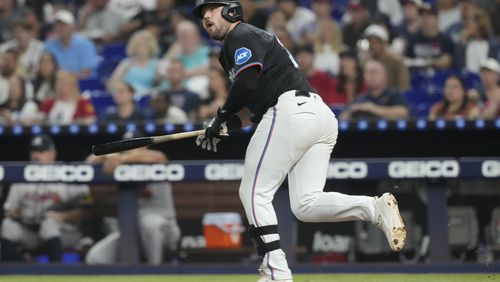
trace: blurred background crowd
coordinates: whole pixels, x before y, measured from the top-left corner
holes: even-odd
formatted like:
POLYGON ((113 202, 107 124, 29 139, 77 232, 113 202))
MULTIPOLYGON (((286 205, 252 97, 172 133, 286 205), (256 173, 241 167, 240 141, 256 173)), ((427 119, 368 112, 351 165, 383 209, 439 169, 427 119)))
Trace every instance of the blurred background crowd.
MULTIPOLYGON (((198 123, 211 117, 225 101, 230 84, 218 61, 220 45, 210 39, 190 13, 193 3, 180 0, 0 0, 0 124, 58 124, 108 122, 136 122, 153 121, 180 124, 188 122, 198 123)), ((497 83, 500 72, 500 23, 494 20, 500 13, 500 1, 471 0, 242 0, 245 21, 276 35, 293 55, 314 89, 342 119, 401 119, 423 117, 434 119, 479 118, 492 119, 500 116, 500 88, 497 83)))

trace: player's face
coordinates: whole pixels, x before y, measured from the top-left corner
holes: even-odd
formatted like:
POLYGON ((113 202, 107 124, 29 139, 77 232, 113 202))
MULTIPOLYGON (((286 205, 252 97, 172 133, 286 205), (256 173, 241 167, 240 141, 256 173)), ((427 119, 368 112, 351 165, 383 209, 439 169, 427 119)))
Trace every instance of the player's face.
POLYGON ((53 150, 37 151, 31 151, 30 154, 30 158, 32 162, 37 163, 43 163, 47 164, 52 163, 55 161, 56 157, 56 151, 52 149, 53 150))
POLYGON ((206 30, 212 39, 220 41, 224 39, 229 31, 230 23, 222 17, 222 13, 223 5, 209 5, 211 4, 203 6, 202 10, 203 20, 203 25, 206 30))

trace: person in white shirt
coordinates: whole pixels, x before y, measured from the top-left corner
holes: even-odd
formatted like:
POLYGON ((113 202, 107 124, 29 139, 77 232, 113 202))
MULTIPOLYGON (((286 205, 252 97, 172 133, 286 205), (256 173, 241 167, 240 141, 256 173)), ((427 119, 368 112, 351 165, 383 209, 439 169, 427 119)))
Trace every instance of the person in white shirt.
POLYGON ((24 21, 19 21, 14 24, 14 38, 0 45, 0 55, 10 49, 15 49, 18 53, 18 63, 16 73, 27 79, 33 79, 38 71, 40 59, 44 49, 44 43, 35 38, 34 29, 31 23, 24 21))
POLYGON ((287 18, 287 22, 286 27, 289 32, 296 43, 302 43, 307 33, 311 31, 315 27, 316 15, 312 11, 304 7, 300 7, 298 4, 298 0, 278 0, 278 9, 282 10, 285 14, 287 18))

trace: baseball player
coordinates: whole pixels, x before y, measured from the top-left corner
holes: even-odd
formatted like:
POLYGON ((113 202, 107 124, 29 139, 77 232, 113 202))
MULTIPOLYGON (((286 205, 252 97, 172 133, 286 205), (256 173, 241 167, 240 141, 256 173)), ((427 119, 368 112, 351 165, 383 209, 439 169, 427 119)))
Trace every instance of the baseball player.
MULTIPOLYGON (((157 182, 153 183, 149 183, 142 189, 139 201, 139 220, 140 234, 142 249, 148 264, 159 265, 163 261, 164 249, 175 250, 180 239, 181 233, 177 223, 173 200, 171 183, 166 182, 157 182)), ((140 148, 135 150, 120 152, 122 153, 100 156, 90 156, 87 161, 95 164, 99 163, 103 164, 104 173, 111 174, 118 165, 130 163, 167 163, 167 158, 162 152, 145 148, 140 148)), ((87 264, 112 264, 118 262, 118 247, 120 235, 118 231, 110 234, 100 241, 89 250, 85 259, 87 264)), ((125 133, 123 137, 125 139, 144 137, 142 133, 136 131, 125 133)))
MULTIPOLYGON (((77 246, 82 236, 79 226, 80 222, 89 216, 88 210, 83 207, 91 202, 89 186, 85 185, 74 185, 63 183, 16 183, 11 185, 4 207, 6 216, 2 222, 0 244, 1 242, 1 261, 17 261, 22 259, 19 247, 29 250, 36 250, 44 246, 50 261, 60 262, 64 248, 77 246)), ((54 163, 56 158, 56 151, 53 140, 49 136, 41 135, 32 139, 30 147, 30 158, 32 162, 48 164, 54 163)))
POLYGON ((372 222, 384 230, 392 250, 399 251, 404 245, 406 237, 405 226, 400 216, 396 200, 393 195, 386 193, 380 197, 353 196, 332 192, 323 192, 330 156, 337 139, 338 124, 334 114, 318 95, 314 93, 292 57, 275 36, 242 21, 242 9, 239 1, 223 0, 198 0, 192 14, 201 20, 210 37, 223 43, 219 61, 233 82, 226 101, 208 125, 204 135, 197 137, 197 145, 215 152, 220 139, 228 136, 229 131, 254 123, 258 124, 246 151, 244 172, 239 192, 250 226, 249 233, 255 240, 258 252, 263 258, 260 281, 292 281, 292 275, 279 242, 280 238, 277 232, 277 219, 272 204, 274 194, 288 174, 290 199, 292 211, 298 219, 307 222, 335 222, 357 220, 372 222))

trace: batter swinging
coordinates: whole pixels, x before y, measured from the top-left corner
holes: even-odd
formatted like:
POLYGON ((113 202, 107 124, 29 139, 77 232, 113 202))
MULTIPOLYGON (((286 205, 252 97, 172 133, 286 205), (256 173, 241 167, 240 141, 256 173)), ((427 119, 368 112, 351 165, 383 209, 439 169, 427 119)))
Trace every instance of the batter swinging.
POLYGON ((250 224, 249 234, 255 239, 259 255, 263 257, 260 281, 292 281, 292 274, 287 264, 285 254, 280 247, 276 215, 272 205, 273 196, 288 174, 290 199, 292 211, 298 219, 307 222, 334 222, 360 220, 372 222, 384 231, 393 251, 400 251, 405 244, 406 232, 394 195, 386 193, 380 197, 352 196, 334 192, 323 192, 330 155, 337 140, 338 124, 334 114, 318 95, 314 93, 293 58, 276 37, 258 28, 242 22, 242 9, 239 1, 221 0, 199 0, 192 13, 196 17, 202 19, 204 27, 212 39, 221 41, 223 45, 219 60, 233 82, 226 102, 206 129, 205 134, 198 137, 196 144, 207 150, 216 151, 218 142, 230 131, 252 123, 259 123, 248 145, 245 160, 245 169, 240 188, 240 197, 250 224))

